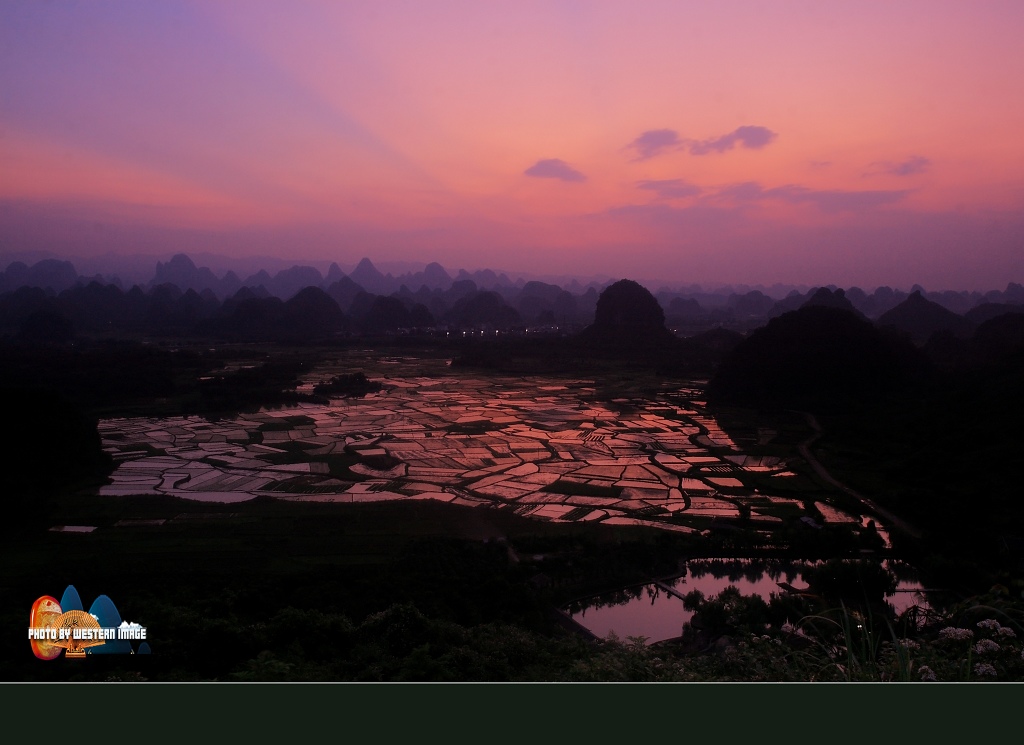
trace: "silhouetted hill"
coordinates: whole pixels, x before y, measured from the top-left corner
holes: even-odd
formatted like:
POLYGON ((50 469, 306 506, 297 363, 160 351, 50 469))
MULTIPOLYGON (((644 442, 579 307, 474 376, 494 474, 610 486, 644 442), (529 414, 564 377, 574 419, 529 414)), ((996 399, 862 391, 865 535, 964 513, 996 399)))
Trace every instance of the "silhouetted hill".
POLYGON ((745 338, 740 332, 722 328, 716 328, 677 341, 667 349, 668 353, 658 367, 663 374, 681 376, 697 375, 704 376, 712 373, 745 338))
POLYGON ((391 291, 390 283, 387 279, 373 264, 370 259, 364 257, 358 264, 354 270, 349 274, 349 278, 368 292, 376 294, 385 294, 391 291))
POLYGON ((284 303, 285 318, 289 328, 289 334, 296 338, 306 338, 328 336, 347 330, 347 319, 335 301, 323 290, 315 286, 307 286, 284 303))
POLYGON ((338 305, 341 310, 346 313, 350 313, 353 302, 358 295, 367 291, 355 282, 349 277, 343 277, 327 287, 326 292, 338 305))
POLYGON ((332 298, 320 288, 311 286, 303 289, 286 302, 275 296, 260 296, 250 288, 244 288, 224 303, 216 317, 196 325, 198 332, 238 341, 306 341, 318 338, 329 338, 348 329, 347 318, 332 298))
POLYGON ((705 311, 700 304, 695 298, 689 298, 675 297, 669 301, 668 307, 666 309, 666 320, 683 321, 694 321, 705 315, 705 311))
POLYGON ((1007 313, 1020 313, 1024 312, 1024 304, 1001 303, 987 302, 975 306, 964 314, 965 319, 976 327, 987 321, 1007 313))
POLYGON ((844 290, 840 289, 831 290, 824 287, 818 289, 812 294, 801 304, 801 307, 816 306, 833 308, 847 311, 859 317, 864 317, 864 314, 854 306, 850 300, 846 297, 844 290))
POLYGON ((0 453, 3 462, 0 468, 0 482, 5 486, 4 491, 12 497, 4 507, 9 511, 21 511, 25 506, 10 503, 27 499, 26 493, 33 495, 55 488, 64 488, 101 482, 113 468, 111 456, 103 450, 95 420, 83 414, 81 410, 51 389, 22 387, 16 388, 4 387, 0 392, 5 402, 5 414, 18 435, 8 438, 0 453))
POLYGON ((408 305, 399 298, 394 296, 374 296, 369 308, 362 316, 360 320, 360 329, 363 333, 372 334, 382 334, 393 333, 402 329, 431 326, 434 322, 434 318, 426 307, 418 303, 408 305))
POLYGON ((370 306, 360 320, 360 329, 363 333, 378 334, 393 332, 410 325, 410 319, 409 312, 405 305, 397 298, 389 296, 374 296, 370 306))
POLYGON ((446 290, 451 286, 452 278, 444 268, 437 262, 431 262, 421 271, 407 273, 393 278, 392 285, 405 285, 411 287, 425 287, 431 290, 446 290))
POLYGON ((286 269, 279 271, 266 286, 270 293, 282 299, 288 300, 307 287, 318 287, 323 283, 324 279, 320 272, 313 267, 296 265, 286 269))
POLYGON ((486 289, 494 289, 504 286, 512 286, 515 284, 504 274, 499 274, 492 270, 488 269, 478 270, 471 273, 463 269, 458 272, 455 281, 464 281, 469 280, 474 282, 479 287, 486 289))
POLYGON ((1006 288, 1001 295, 1001 301, 1010 304, 1024 305, 1024 285, 1014 282, 1009 282, 1006 288))
POLYGON ((460 299, 476 293, 479 289, 475 281, 471 279, 459 279, 454 281, 448 289, 441 296, 445 302, 451 305, 460 299))
POLYGON ((450 286, 452 279, 446 270, 437 262, 432 262, 427 264, 422 273, 414 276, 410 283, 413 284, 422 284, 432 289, 445 289, 450 286))
POLYGON ((522 323, 521 315, 505 302, 500 295, 493 291, 478 291, 459 298, 441 320, 460 329, 477 329, 484 326, 496 329, 506 329, 522 323))
POLYGON ((332 262, 324 278, 323 284, 325 288, 330 286, 339 281, 346 276, 339 266, 336 262, 332 262))
POLYGON ((275 297, 239 297, 240 292, 234 298, 235 302, 223 305, 221 315, 203 326, 203 330, 232 340, 261 341, 279 338, 289 332, 283 301, 275 297))
POLYGON ((586 344, 605 346, 615 346, 625 349, 663 345, 676 345, 678 339, 666 328, 664 310, 650 291, 633 280, 622 279, 604 289, 597 300, 594 322, 579 334, 579 340, 586 344))
POLYGON ((21 261, 15 261, 10 263, 0 275, 0 290, 7 292, 13 291, 25 287, 29 287, 43 289, 36 284, 33 284, 27 280, 29 269, 28 265, 21 261))
POLYGON ((216 299, 201 295, 192 288, 183 293, 175 284, 164 284, 152 289, 139 308, 144 310, 145 322, 141 329, 148 333, 163 335, 173 335, 188 334, 202 321, 215 315, 219 309, 216 299))
MULTIPOLYGON (((495 292, 520 318, 506 314, 481 323, 495 327, 526 326, 533 332, 572 334, 597 320, 597 306, 601 293, 615 282, 592 280, 585 284, 572 277, 509 280, 508 275, 490 269, 450 272, 435 261, 416 271, 414 262, 387 265, 400 268, 402 274, 383 273, 365 256, 348 277, 336 261, 323 275, 317 267, 295 264, 285 269, 286 261, 266 256, 262 261, 275 267, 276 275, 250 260, 236 260, 209 254, 202 255, 221 271, 233 260, 245 267, 245 281, 230 269, 221 277, 181 252, 162 262, 151 260, 155 270, 151 280, 143 280, 126 292, 115 274, 77 275, 72 263, 48 258, 30 266, 23 261, 12 261, 0 275, 0 334, 17 334, 26 317, 37 310, 38 298, 28 294, 8 297, 23 287, 40 289, 45 297, 59 296, 58 311, 73 322, 77 335, 181 335, 212 328, 206 321, 214 316, 222 320, 233 313, 240 289, 249 288, 258 297, 276 297, 285 302, 307 286, 325 289, 346 316, 366 315, 375 296, 397 296, 409 312, 420 305, 412 322, 417 334, 429 327, 429 317, 450 323, 458 300, 481 291, 495 292), (172 297, 162 288, 174 286, 182 295, 172 297), (224 305, 219 310, 212 306, 220 299, 224 305), (356 301, 361 292, 369 297, 356 301)), ((910 297, 906 292, 881 286, 869 294, 855 286, 845 291, 832 285, 807 289, 778 284, 763 292, 762 286, 728 285, 706 290, 697 284, 673 289, 663 286, 655 296, 664 312, 663 324, 677 337, 690 337, 718 327, 746 333, 773 318, 809 303, 858 311, 875 320, 910 297)), ((1024 307, 1024 287, 1011 281, 1004 290, 927 292, 915 284, 916 296, 976 324, 1009 309, 1024 307)), ((111 258, 89 262, 92 270, 111 260, 138 276, 145 276, 145 257, 111 258)), ((941 321, 914 335, 920 344, 932 328, 948 329, 949 325, 941 321)), ((623 337, 623 343, 646 341, 623 337)), ((955 335, 967 333, 954 327, 955 335)))
POLYGON ((963 317, 926 298, 919 292, 914 292, 905 300, 880 316, 877 320, 878 325, 893 327, 908 334, 915 343, 923 344, 937 331, 947 331, 958 337, 967 337, 973 330, 973 325, 963 317))
POLYGON ((979 325, 970 341, 971 357, 978 364, 994 366, 1012 364, 1024 357, 1024 311, 1002 314, 979 325))
POLYGON ((411 312, 415 309, 415 326, 422 327, 436 325, 436 319, 443 316, 449 308, 441 289, 431 289, 422 284, 416 292, 412 292, 404 284, 394 296, 399 298, 411 312), (430 321, 425 321, 424 312, 429 315, 430 321))
POLYGON ((75 285, 79 280, 77 272, 71 262, 52 259, 43 259, 30 266, 22 262, 12 262, 0 276, 0 292, 7 291, 12 291, 24 286, 37 287, 55 294, 75 285))
POLYGON ((759 318, 766 317, 777 301, 757 290, 753 290, 744 294, 731 294, 727 301, 727 306, 732 310, 734 315, 739 318, 759 318))
POLYGON ((255 288, 246 286, 241 288, 230 297, 226 299, 222 304, 218 315, 223 316, 229 315, 241 302, 249 299, 260 298, 269 296, 265 289, 260 293, 259 288, 255 288))
POLYGON ((855 287, 847 289, 845 293, 846 297, 854 307, 870 319, 876 319, 883 313, 894 307, 907 298, 908 292, 898 291, 886 286, 876 288, 871 294, 865 293, 862 289, 855 287))
POLYGON ((219 289, 221 283, 219 278, 207 267, 198 268, 187 254, 176 254, 167 263, 157 262, 153 280, 148 284, 151 288, 163 285, 173 285, 183 290, 192 289, 200 290, 207 289, 219 289))
POLYGON ((1024 359, 1024 311, 1002 314, 981 323, 970 338, 958 337, 947 331, 934 334, 924 346, 924 350, 937 366, 956 372, 971 371, 993 371, 997 368, 1016 365, 1015 360, 1024 359))
POLYGON ((260 269, 259 271, 245 278, 242 282, 243 288, 254 288, 261 287, 265 289, 269 288, 273 282, 273 277, 264 269, 260 269))
POLYGON ((985 301, 979 292, 965 292, 944 291, 940 292, 924 292, 920 293, 927 299, 960 316, 962 316, 972 308, 985 301))
POLYGON ((16 336, 19 342, 35 345, 65 344, 74 340, 76 336, 73 322, 57 308, 56 303, 49 299, 46 304, 26 317, 22 323, 16 336))
POLYGON ((14 333, 19 329, 26 318, 44 306, 48 299, 48 295, 42 288, 29 286, 21 286, 16 290, 0 295, 0 333, 14 333))
POLYGON ((146 297, 140 293, 129 296, 114 285, 92 282, 87 285, 73 287, 61 293, 58 299, 59 307, 74 323, 78 331, 82 333, 99 335, 131 329, 133 319, 140 328, 145 324, 146 309, 134 304, 134 299, 146 297))
POLYGON ((753 406, 817 409, 893 393, 920 379, 929 366, 923 355, 907 342, 887 334, 851 311, 817 305, 809 305, 777 317, 742 341, 725 359, 709 382, 708 391, 709 402, 753 406))
POLYGON ((723 359, 730 354, 746 338, 743 334, 732 330, 717 328, 689 337, 686 341, 710 351, 718 359, 723 359))
POLYGON ((41 261, 32 266, 30 270, 30 283, 59 292, 75 285, 78 280, 78 274, 71 262, 50 259, 41 261))
POLYGON ((421 303, 414 303, 409 307, 411 327, 415 329, 421 329, 436 326, 436 318, 428 307, 421 303))
POLYGON ((361 328, 364 319, 370 311, 376 298, 381 296, 365 291, 361 291, 353 299, 349 307, 348 313, 356 328, 361 328))
POLYGON ((535 281, 529 281, 518 292, 512 293, 515 297, 514 305, 523 319, 528 323, 570 324, 576 321, 578 316, 576 301, 570 293, 556 285, 535 281))
POLYGON ((780 316, 785 313, 799 309, 812 295, 813 291, 803 294, 796 290, 792 290, 783 298, 777 301, 768 313, 769 318, 774 318, 780 316))

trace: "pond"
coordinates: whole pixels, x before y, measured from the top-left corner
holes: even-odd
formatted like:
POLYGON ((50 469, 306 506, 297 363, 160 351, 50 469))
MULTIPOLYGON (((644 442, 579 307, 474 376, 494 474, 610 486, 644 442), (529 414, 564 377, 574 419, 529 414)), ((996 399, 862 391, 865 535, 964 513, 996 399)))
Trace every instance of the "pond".
MULTIPOLYGON (((787 591, 807 590, 802 573, 817 563, 806 561, 732 559, 695 559, 687 562, 683 573, 675 577, 626 588, 575 601, 562 609, 572 620, 599 638, 608 638, 613 634, 622 641, 632 637, 644 637, 647 645, 679 637, 690 623, 694 614, 684 606, 683 597, 694 590, 700 591, 705 598, 713 598, 730 586, 735 586, 743 596, 758 595, 767 602, 772 594, 780 595, 787 591)), ((884 562, 897 578, 897 589, 885 597, 896 617, 915 605, 923 611, 929 609, 928 592, 916 577, 912 567, 901 562, 884 562)))

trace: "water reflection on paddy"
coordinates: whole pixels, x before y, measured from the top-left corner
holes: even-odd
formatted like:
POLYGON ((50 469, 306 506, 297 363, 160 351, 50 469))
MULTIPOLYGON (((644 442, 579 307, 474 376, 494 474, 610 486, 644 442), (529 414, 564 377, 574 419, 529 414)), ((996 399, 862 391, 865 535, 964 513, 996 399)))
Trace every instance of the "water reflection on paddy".
MULTIPOLYGON (((802 493, 799 501, 781 495, 792 485, 792 473, 784 457, 744 453, 705 408, 700 387, 659 382, 661 389, 618 387, 614 396, 596 395, 605 383, 555 376, 479 376, 454 371, 439 361, 393 358, 371 361, 380 368, 366 370, 383 390, 361 398, 335 398, 327 404, 307 403, 212 421, 197 417, 107 419, 98 423, 104 445, 118 466, 101 494, 164 494, 200 501, 236 502, 262 496, 293 500, 356 502, 429 498, 461 505, 509 509, 530 519, 646 526, 682 532, 706 531, 709 520, 734 520, 743 515, 748 527, 767 532, 808 503, 824 505, 830 494, 802 493)), ((342 360, 313 371, 298 390, 352 367, 342 360)), ((829 506, 814 513, 827 522, 858 523, 862 517, 829 506)))
POLYGON ((633 588, 628 588, 570 604, 565 610, 574 621, 598 637, 607 639, 613 634, 624 641, 631 637, 643 637, 648 644, 679 637, 684 626, 689 623, 693 613, 685 609, 682 599, 654 582, 633 588))
MULTIPOLYGON (((562 609, 574 621, 597 637, 607 638, 613 634, 622 640, 632 637, 644 637, 647 645, 681 636, 695 614, 684 607, 683 596, 698 590, 706 600, 715 597, 732 585, 744 596, 759 596, 768 603, 773 595, 780 595, 788 591, 798 592, 809 589, 803 573, 818 562, 797 562, 781 560, 696 559, 687 562, 685 571, 677 577, 605 593, 568 604, 562 609)), ((929 607, 926 590, 913 576, 913 570, 903 563, 890 566, 899 578, 896 591, 884 597, 897 617, 913 606, 926 611, 929 607)))

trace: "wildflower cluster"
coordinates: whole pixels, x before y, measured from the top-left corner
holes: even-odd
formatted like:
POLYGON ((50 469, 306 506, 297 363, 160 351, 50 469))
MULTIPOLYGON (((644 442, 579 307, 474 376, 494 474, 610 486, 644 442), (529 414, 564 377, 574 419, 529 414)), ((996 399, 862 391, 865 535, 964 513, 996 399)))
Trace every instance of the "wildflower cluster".
POLYGON ((939 631, 939 637, 941 640, 962 641, 972 639, 974 635, 973 631, 969 629, 953 627, 945 627, 939 631))
POLYGON ((976 663, 973 667, 974 676, 981 678, 982 677, 997 677, 998 673, 995 667, 988 663, 976 663))
POLYGON ((983 639, 974 646, 974 654, 991 654, 998 653, 1001 649, 1000 645, 996 642, 990 639, 983 639))
POLYGON ((825 614, 805 617, 795 624, 790 621, 744 635, 719 658, 729 669, 730 679, 790 681, 900 681, 919 682, 942 681, 1024 681, 1024 650, 1019 640, 1023 626, 1004 612, 982 606, 972 606, 942 617, 932 616, 927 623, 904 627, 901 633, 884 621, 874 625, 860 614, 842 609, 831 615, 825 614))
POLYGON ((923 681, 939 680, 944 681, 974 680, 979 681, 1012 681, 1024 679, 1024 652, 1017 640, 1017 631, 1011 626, 991 616, 1003 615, 993 608, 975 607, 964 613, 960 624, 940 625, 930 638, 926 630, 913 649, 917 663, 917 677, 923 681), (968 618, 986 610, 985 617, 971 623, 962 623, 968 618))
POLYGON ((993 682, 1024 681, 1024 605, 1014 599, 978 597, 941 611, 927 609, 911 618, 876 616, 872 612, 844 606, 800 609, 775 599, 770 605, 745 604, 732 587, 719 596, 693 603, 703 622, 700 632, 687 637, 680 647, 665 646, 656 653, 635 640, 606 644, 607 649, 592 660, 586 670, 573 672, 573 680, 637 680, 820 681, 993 682), (733 622, 736 611, 741 613, 741 623, 733 622))

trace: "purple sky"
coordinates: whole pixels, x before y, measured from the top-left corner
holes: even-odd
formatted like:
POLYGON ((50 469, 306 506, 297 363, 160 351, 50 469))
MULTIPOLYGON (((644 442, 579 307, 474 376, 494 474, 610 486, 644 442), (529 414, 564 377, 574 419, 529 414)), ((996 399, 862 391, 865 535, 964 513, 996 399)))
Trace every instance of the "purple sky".
POLYGON ((1024 3, 1009 1, 802 2, 569 1, 521 2, 375 2, 123 0, 6 0, 0 7, 0 261, 35 250, 71 257, 108 253, 266 255, 297 262, 438 261, 447 267, 632 278, 659 284, 792 283, 986 290, 1024 281, 1024 43, 1024 3))

